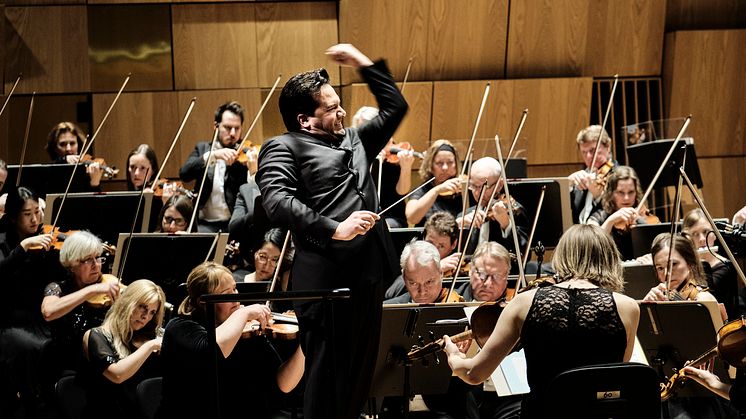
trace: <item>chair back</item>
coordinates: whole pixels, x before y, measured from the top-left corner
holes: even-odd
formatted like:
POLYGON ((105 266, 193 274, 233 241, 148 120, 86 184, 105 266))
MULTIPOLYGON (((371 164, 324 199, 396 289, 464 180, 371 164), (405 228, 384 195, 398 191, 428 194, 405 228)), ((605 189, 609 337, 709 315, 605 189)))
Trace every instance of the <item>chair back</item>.
POLYGON ((67 419, 79 419, 87 402, 85 389, 77 384, 75 375, 67 375, 59 379, 55 385, 55 396, 57 404, 63 417, 67 419))
POLYGON ((162 396, 162 377, 155 377, 146 379, 139 383, 136 390, 137 400, 143 417, 147 419, 153 419, 159 407, 162 396))

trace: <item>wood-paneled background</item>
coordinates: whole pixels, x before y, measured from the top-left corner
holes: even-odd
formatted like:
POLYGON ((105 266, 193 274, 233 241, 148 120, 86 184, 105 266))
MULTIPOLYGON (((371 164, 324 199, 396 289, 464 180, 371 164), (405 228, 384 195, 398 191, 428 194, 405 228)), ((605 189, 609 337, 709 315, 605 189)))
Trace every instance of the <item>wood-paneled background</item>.
MULTIPOLYGON (((197 104, 165 173, 174 177, 196 141, 211 136, 213 110, 224 100, 238 100, 247 107, 246 129, 279 74, 285 80, 295 72, 329 65, 322 51, 336 42, 352 42, 372 58, 385 57, 395 78, 401 81, 410 57, 413 63, 405 95, 412 109, 395 136, 422 151, 432 139, 449 138, 463 150, 471 133, 486 82, 492 89, 477 136, 476 155, 494 154, 494 135, 499 134, 506 149, 525 107, 530 111, 518 147, 527 158, 531 176, 563 176, 581 166, 573 138, 591 119, 593 80, 619 77, 661 80, 664 117, 694 116, 688 133, 694 138, 705 184, 702 191, 713 214, 727 217, 746 202, 746 114, 743 110, 746 87, 742 71, 746 66, 746 6, 741 0, 560 0, 549 2, 538 0, 351 0, 299 2, 120 0, 6 0, 0 7, 0 66, 3 70, 3 96, 8 94, 19 73, 24 75, 0 120, 0 157, 14 165, 19 159, 31 92, 36 93, 27 163, 45 162, 44 144, 47 132, 57 121, 72 120, 89 132, 96 129, 125 76, 132 72, 132 79, 96 141, 95 154, 123 167, 126 154, 140 143, 151 143, 162 160, 192 97, 197 97, 197 104)), ((344 106, 351 115, 361 105, 372 105, 372 97, 353 70, 329 67, 333 84, 340 87, 344 106)), ((284 131, 274 96, 251 136, 256 143, 284 131)), ((122 188, 122 181, 113 181, 106 188, 122 188)))

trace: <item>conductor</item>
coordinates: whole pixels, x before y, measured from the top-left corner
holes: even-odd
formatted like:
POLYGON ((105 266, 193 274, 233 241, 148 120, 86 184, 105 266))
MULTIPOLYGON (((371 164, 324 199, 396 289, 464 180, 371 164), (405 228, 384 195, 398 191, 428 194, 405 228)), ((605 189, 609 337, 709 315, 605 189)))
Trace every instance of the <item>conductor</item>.
POLYGON ((407 110, 407 105, 383 61, 373 62, 352 45, 340 43, 325 52, 337 64, 357 68, 377 100, 380 115, 358 129, 344 127, 345 112, 324 68, 298 74, 289 79, 280 94, 279 109, 288 132, 264 142, 260 152, 257 179, 263 198, 263 206, 273 222, 291 230, 296 250, 291 276, 294 291, 345 288, 351 289, 351 299, 332 303, 318 302, 300 302, 295 305, 301 332, 301 344, 306 357, 306 389, 304 397, 304 418, 358 418, 368 394, 379 342, 383 291, 397 273, 396 256, 386 225, 375 212, 380 206, 368 168, 401 122, 407 110))

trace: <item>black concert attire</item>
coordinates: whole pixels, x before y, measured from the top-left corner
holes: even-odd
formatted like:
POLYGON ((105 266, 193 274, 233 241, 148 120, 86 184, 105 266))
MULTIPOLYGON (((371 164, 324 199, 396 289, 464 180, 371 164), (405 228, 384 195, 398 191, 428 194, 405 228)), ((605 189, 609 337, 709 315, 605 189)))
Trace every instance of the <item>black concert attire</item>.
POLYGON ((708 291, 715 297, 718 302, 723 303, 730 320, 735 319, 739 317, 738 296, 738 281, 734 267, 729 261, 719 263, 713 268, 708 262, 702 262, 708 286, 708 291))
MULTIPOLYGON (((215 327, 213 322, 207 321, 202 315, 178 316, 170 321, 166 327, 161 348, 161 359, 163 374, 162 400, 157 416, 161 418, 207 418, 213 416, 215 408, 212 397, 214 379, 215 351, 221 353, 216 342, 210 342, 206 327, 215 327)), ((280 391, 277 385, 277 371, 281 364, 281 359, 268 340, 263 337, 240 339, 229 356, 218 361, 220 415, 225 418, 238 417, 267 418, 277 409, 273 404, 280 391)))
MULTIPOLYGON (((434 213, 440 211, 444 211, 449 213, 456 217, 462 212, 463 202, 462 204, 461 194, 457 193, 449 196, 438 196, 435 202, 426 213, 420 222, 415 225, 417 227, 422 227, 430 216, 434 213)), ((432 182, 412 193, 409 199, 412 200, 417 200, 423 197, 428 192, 433 189, 435 186, 432 182)), ((430 179, 425 179, 426 181, 430 179)))
MULTIPOLYGON (((494 220, 490 220, 479 228, 474 228, 467 250, 467 254, 472 254, 480 243, 487 241, 497 242, 506 248, 510 253, 517 254, 514 242, 512 229, 515 228, 518 237, 518 241, 522 256, 525 251, 528 240, 530 225, 529 219, 524 207, 519 202, 515 201, 513 212, 515 223, 515 227, 510 223, 510 230, 503 232, 500 223, 494 220), (483 230, 488 227, 487 237, 485 241, 483 230)), ((518 273, 517 264, 514 261, 511 265, 511 273, 518 273)), ((474 211, 475 207, 467 209, 467 214, 474 211)), ((468 229, 469 225, 465 223, 464 229, 468 229)))
MULTIPOLYGON (((621 255, 623 261, 634 259, 634 255, 631 236, 629 229, 623 231, 613 227, 612 228, 611 236, 615 243, 621 255)), ((611 214, 600 208, 589 217, 589 221, 594 220, 600 227, 611 214)), ((647 221, 645 217, 638 217, 636 223, 637 224, 647 224, 647 221)))
MULTIPOLYGON (((82 413, 82 418, 98 418, 104 415, 108 418, 118 418, 125 419, 141 417, 136 396, 136 386, 145 379, 160 375, 157 355, 151 354, 145 362, 135 374, 123 383, 117 384, 111 381, 103 375, 105 370, 111 365, 121 360, 114 347, 113 341, 110 336, 99 327, 90 330, 88 342, 87 361, 83 363, 77 381, 86 391, 86 405, 82 413)), ((130 344, 129 348, 132 353, 138 349, 130 344)))
MULTIPOLYGON (((180 170, 179 174, 181 179, 186 182, 195 180, 195 193, 199 193, 199 189, 206 165, 203 156, 210 151, 210 142, 200 142, 196 146, 180 170)), ((246 166, 236 160, 231 166, 226 165, 223 180, 223 195, 229 211, 233 211, 237 198, 240 186, 246 183, 248 170, 246 166)), ((215 162, 210 164, 204 184, 204 191, 200 194, 199 207, 201 212, 210 198, 213 190, 214 174, 218 161, 214 158, 215 162)), ((219 230, 227 231, 230 215, 224 220, 211 222, 202 219, 202 215, 199 215, 200 231, 215 232, 219 230)), ((217 140, 215 150, 222 148, 217 140)))
POLYGON ((393 282, 386 290, 384 294, 384 301, 392 299, 401 295, 406 292, 406 287, 402 275, 398 275, 393 282))
MULTIPOLYGON (((101 192, 101 188, 100 184, 96 186, 91 186, 90 181, 90 176, 86 174, 86 166, 81 162, 81 167, 76 168, 76 173, 83 173, 87 175, 83 176, 75 176, 70 187, 70 193, 91 192, 101 192)), ((63 164, 73 166, 66 161, 66 156, 62 156, 55 158, 52 162, 52 164, 59 165, 63 164)), ((45 193, 48 191, 39 191, 45 193)))
MULTIPOLYGON (((584 224, 591 215, 602 208, 600 196, 595 199, 589 196, 591 191, 587 190, 581 190, 574 186, 573 185, 570 193, 571 201, 570 200, 571 205, 573 224, 584 224), (581 213, 584 219, 581 220, 581 213)), ((617 161, 613 161, 613 167, 607 172, 605 176, 609 176, 618 165, 617 161)))
MULTIPOLYGON (((401 169, 398 164, 392 164, 384 160, 380 167, 378 161, 374 160, 371 166, 371 175, 374 183, 377 187, 379 167, 383 168, 381 169, 380 201, 380 210, 386 209, 404 196, 399 194, 396 190, 396 186, 399 180, 401 169)), ((404 228, 408 227, 405 212, 406 202, 401 201, 385 213, 384 217, 390 228, 404 228)))
POLYGON ((45 285, 51 278, 66 274, 59 262, 59 251, 25 251, 20 244, 20 240, 15 231, 15 226, 6 225, 5 232, 0 234, 0 283, 7 297, 0 306, 0 412, 12 412, 18 393, 28 412, 33 409, 42 393, 50 391, 55 377, 48 373, 47 363, 51 362, 48 356, 51 334, 47 323, 43 318, 40 309, 45 285))
POLYGON ((359 415, 367 399, 379 343, 383 290, 398 272, 394 247, 385 222, 378 222, 366 234, 349 241, 331 240, 338 225, 356 210, 376 211, 379 206, 375 188, 367 169, 393 134, 407 111, 407 104, 397 88, 385 64, 380 61, 372 66, 359 69, 379 104, 379 115, 358 129, 348 127, 337 143, 302 132, 289 132, 264 142, 260 152, 257 180, 262 192, 263 205, 273 222, 291 229, 296 251, 291 276, 294 290, 309 290, 351 288, 351 299, 332 302, 303 302, 294 304, 301 331, 301 343, 306 359, 306 384, 304 414, 305 419, 353 418, 359 415))
POLYGON ((557 286, 548 286, 537 290, 523 325, 520 338, 523 343, 526 357, 528 383, 532 391, 524 399, 522 406, 522 418, 538 418, 551 417, 551 406, 541 406, 550 382, 560 373, 573 368, 596 364, 622 362, 627 344, 625 326, 620 318, 612 292, 599 288, 565 288, 557 286), (549 412, 541 412, 546 407, 549 412))

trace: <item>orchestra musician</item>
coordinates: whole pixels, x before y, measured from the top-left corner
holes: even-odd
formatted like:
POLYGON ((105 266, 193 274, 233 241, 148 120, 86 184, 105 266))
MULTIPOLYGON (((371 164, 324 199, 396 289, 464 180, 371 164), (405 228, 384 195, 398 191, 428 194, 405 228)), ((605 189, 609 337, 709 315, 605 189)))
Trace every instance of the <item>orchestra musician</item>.
POLYGON ((684 366, 684 372, 687 377, 694 380, 715 394, 725 399, 730 401, 731 405, 741 414, 746 413, 746 371, 738 368, 735 380, 731 383, 724 383, 719 377, 708 370, 694 367, 696 366, 684 366))
POLYGON ((333 301, 333 310, 326 310, 326 302, 295 303, 295 311, 298 317, 303 349, 307 356, 304 413, 306 419, 352 418, 359 415, 367 399, 378 347, 384 286, 392 280, 397 270, 393 243, 385 225, 374 211, 379 207, 374 185, 367 170, 401 122, 408 108, 383 61, 375 63, 350 44, 340 44, 327 49, 327 55, 338 64, 357 68, 376 98, 380 110, 378 116, 358 129, 344 127, 345 112, 325 70, 320 69, 295 75, 285 84, 279 99, 280 110, 288 133, 264 142, 260 151, 257 179, 263 198, 263 206, 273 222, 293 232, 295 255, 291 276, 294 290, 348 288, 352 291, 349 300, 333 301))
POLYGON ((554 254, 553 261, 558 277, 558 284, 520 293, 505 307, 487 343, 475 357, 468 359, 447 337, 445 349, 450 366, 455 374, 467 383, 476 384, 484 382, 520 339, 525 351, 528 381, 531 391, 523 400, 521 418, 540 418, 553 417, 551 407, 542 402, 551 380, 560 373, 572 368, 596 364, 627 361, 631 358, 640 312, 638 304, 632 299, 619 293, 623 288, 622 268, 619 254, 611 238, 597 226, 573 225, 561 238, 554 254))
MULTIPOLYGON (((380 170, 381 185, 377 185, 380 189, 380 195, 379 199, 381 209, 387 208, 409 192, 411 188, 411 172, 414 159, 413 151, 403 149, 396 154, 397 160, 395 164, 386 159, 388 147, 393 146, 393 138, 371 166, 371 173, 374 180, 377 184, 380 170)), ((408 227, 405 211, 405 202, 401 201, 387 212, 384 218, 389 228, 404 228, 408 227)), ((370 106, 365 106, 358 109, 352 119, 352 127, 356 128, 378 116, 378 109, 370 106)))
MULTIPOLYGON (((445 302, 445 298, 448 292, 448 288, 443 288, 440 263, 440 255, 434 245, 425 241, 414 241, 406 245, 400 257, 400 264, 404 282, 407 292, 397 297, 384 301, 384 304, 393 304, 410 303, 427 304, 445 302)), ((459 295, 454 301, 464 301, 459 295)))
POLYGON ((149 185, 150 181, 158 172, 159 168, 156 154, 152 147, 147 144, 141 144, 128 154, 126 162, 127 167, 126 178, 128 191, 139 191, 144 187, 149 185))
POLYGON ((173 195, 166 201, 159 214, 159 232, 171 233, 186 232, 193 213, 193 204, 191 199, 183 195, 173 195))
POLYGON ((162 401, 157 416, 163 418, 211 417, 214 408, 210 393, 214 377, 211 366, 216 363, 213 345, 217 344, 221 355, 217 366, 220 383, 219 404, 222 417, 244 416, 249 415, 253 418, 268 418, 280 408, 270 402, 279 391, 286 393, 296 387, 303 374, 304 356, 299 346, 291 357, 283 363, 269 340, 259 337, 240 339, 248 321, 258 321, 263 329, 271 322, 271 313, 267 306, 258 304, 243 306, 236 302, 217 303, 215 307, 215 319, 207 319, 205 304, 200 301, 201 296, 207 294, 229 294, 237 292, 231 272, 226 268, 213 262, 205 262, 192 270, 187 279, 187 296, 179 307, 177 316, 167 324, 163 338, 161 354, 163 377, 162 401), (216 342, 211 344, 208 340, 207 327, 215 328, 216 342))
POLYGON ((458 154, 453 144, 447 140, 441 139, 433 142, 425 153, 425 157, 422 161, 419 172, 423 182, 435 177, 433 182, 419 189, 410 196, 405 209, 407 222, 414 225, 422 225, 422 221, 430 217, 434 212, 445 211, 457 216, 462 210, 462 200, 458 199, 464 182, 457 177, 460 165, 458 154))
MULTIPOLYGON (((62 164, 75 164, 79 163, 80 158, 79 154, 83 149, 85 141, 85 136, 82 130, 78 126, 71 122, 61 122, 54 127, 48 134, 47 139, 46 151, 53 163, 62 164)), ((92 162, 86 166, 86 172, 89 177, 89 185, 82 191, 98 190, 103 173, 99 163, 92 162)), ((75 191, 79 189, 76 184, 75 191)))
POLYGON ((248 167, 237 160, 238 152, 235 148, 241 140, 242 126, 244 119, 244 109, 238 102, 228 102, 219 106, 215 113, 214 125, 218 132, 218 139, 213 143, 207 141, 198 143, 180 170, 180 178, 186 182, 196 180, 195 189, 199 188, 206 166, 208 171, 204 186, 204 191, 200 194, 198 219, 200 232, 211 232, 228 231, 228 225, 237 197, 240 186, 246 182, 248 167), (207 162, 211 144, 213 148, 209 164, 207 162))
POLYGON ((573 219, 573 223, 585 224, 589 216, 601 207, 601 196, 604 190, 605 178, 618 164, 611 157, 611 140, 607 132, 599 125, 592 125, 580 131, 576 137, 577 147, 586 168, 575 172, 568 176, 571 188, 571 203, 573 219), (595 164, 593 163, 594 153, 596 157, 595 164), (589 167, 593 164, 593 168, 589 167))
MULTIPOLYGON (((273 277, 278 264, 286 232, 279 228, 272 228, 265 233, 262 240, 255 245, 252 252, 253 256, 253 265, 254 271, 246 275, 243 282, 270 281, 273 277)), ((287 270, 288 264, 292 262, 292 251, 286 251, 285 258, 283 262, 283 281, 284 285, 277 288, 277 290, 285 290, 287 285, 286 280, 288 276, 284 274, 287 270)))
POLYGON ((85 358, 77 381, 86 389, 87 403, 82 413, 82 418, 98 418, 105 412, 106 417, 126 419, 140 417, 139 406, 135 397, 137 385, 143 380, 160 374, 154 354, 161 349, 161 338, 158 333, 163 324, 165 296, 162 289, 151 281, 144 279, 132 282, 111 307, 107 313, 102 325, 85 332, 83 339, 83 346, 85 358))
MULTIPOLYGON (((7 165, 5 161, 1 159, 0 160, 0 192, 2 192, 8 175, 7 165)), ((0 215, 2 212, 2 210, 0 210, 0 215)))

